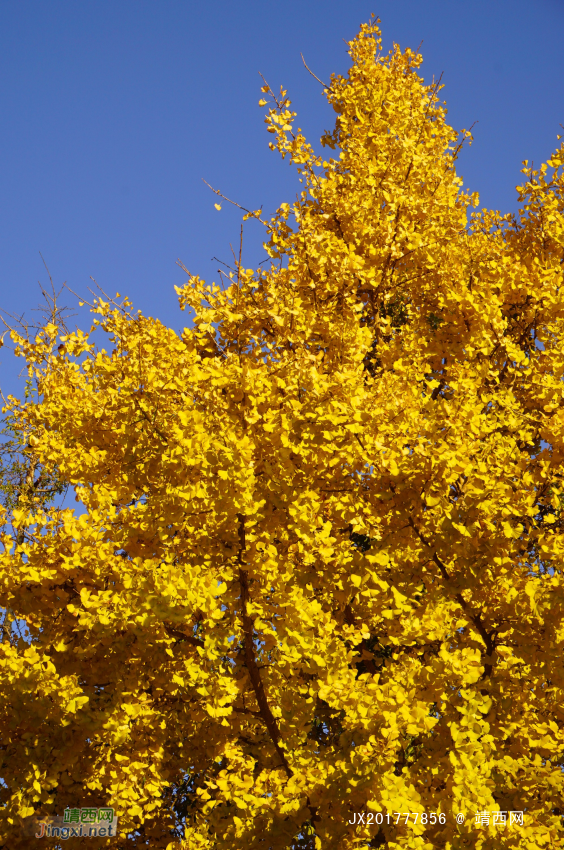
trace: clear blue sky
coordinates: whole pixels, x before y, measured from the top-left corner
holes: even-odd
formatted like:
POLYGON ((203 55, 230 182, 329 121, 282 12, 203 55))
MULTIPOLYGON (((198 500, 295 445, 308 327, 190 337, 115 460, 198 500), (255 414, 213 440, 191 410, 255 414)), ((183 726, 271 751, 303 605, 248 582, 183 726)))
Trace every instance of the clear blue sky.
MULTIPOLYGON (((540 162, 549 156, 564 118, 564 0, 380 0, 376 3, 248 0, 222 2, 178 0, 0 0, 0 307, 22 313, 37 304, 37 280, 46 281, 40 250, 55 279, 84 294, 92 276, 110 293, 129 294, 136 306, 179 329, 185 323, 172 288, 186 277, 174 264, 178 256, 193 271, 210 280, 218 278, 212 257, 229 260, 229 242, 238 240, 239 216, 233 209, 214 210, 214 197, 201 181, 202 177, 245 206, 273 211, 283 200, 293 200, 297 185, 291 169, 270 150, 259 103, 260 70, 273 87, 286 86, 299 114, 299 123, 314 143, 334 119, 319 85, 303 68, 299 52, 322 80, 348 67, 345 43, 373 11, 381 18, 385 45, 422 46, 426 81, 442 72, 451 125, 459 129, 475 122, 473 146, 463 154, 459 165, 465 184, 489 207, 515 210, 521 160, 540 162)), ((260 226, 251 222, 244 263, 249 267, 259 259, 260 226)), ((14 372, 5 349, 0 355, 0 387, 12 390, 14 372)))

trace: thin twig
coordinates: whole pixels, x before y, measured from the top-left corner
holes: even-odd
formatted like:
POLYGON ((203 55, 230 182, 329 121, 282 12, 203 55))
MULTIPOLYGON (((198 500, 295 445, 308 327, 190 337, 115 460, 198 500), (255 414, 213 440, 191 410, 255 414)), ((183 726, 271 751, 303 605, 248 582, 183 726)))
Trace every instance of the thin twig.
POLYGON ((65 283, 65 288, 79 300, 79 302, 86 304, 93 309, 94 309, 94 305, 87 301, 84 297, 80 296, 75 292, 66 284, 65 283))
POLYGON ((263 224, 267 227, 268 223, 262 220, 259 215, 254 214, 262 211, 262 207, 257 211, 253 211, 246 208, 234 201, 230 199, 222 193, 218 189, 214 189, 203 177, 202 180, 211 190, 213 192, 224 200, 240 209, 250 216, 253 216, 263 224))
POLYGON ((223 265, 230 270, 230 271, 235 272, 236 270, 223 261, 219 260, 216 256, 212 257, 212 261, 216 261, 223 265))
POLYGON ((330 87, 325 84, 322 80, 313 73, 306 63, 302 53, 300 53, 302 60, 303 63, 306 69, 320 84, 324 86, 324 88, 329 89, 330 87))
POLYGON ((193 277, 192 273, 191 273, 181 260, 178 258, 176 262, 176 266, 177 264, 189 277, 193 277))
POLYGON ((287 99, 284 101, 279 101, 277 97, 272 89, 261 72, 259 72, 259 75, 263 81, 263 82, 268 88, 268 93, 271 95, 279 110, 286 104, 287 99))
POLYGON ((243 223, 241 223, 240 237, 240 241, 239 256, 237 268, 237 283, 239 283, 240 279, 241 266, 242 258, 243 236, 243 223))
MULTIPOLYGON (((119 310, 125 315, 127 315, 127 310, 106 293, 102 288, 92 276, 89 277, 95 284, 97 288, 108 301, 111 304, 119 310)), ((94 295, 96 294, 89 287, 89 291, 94 295)))

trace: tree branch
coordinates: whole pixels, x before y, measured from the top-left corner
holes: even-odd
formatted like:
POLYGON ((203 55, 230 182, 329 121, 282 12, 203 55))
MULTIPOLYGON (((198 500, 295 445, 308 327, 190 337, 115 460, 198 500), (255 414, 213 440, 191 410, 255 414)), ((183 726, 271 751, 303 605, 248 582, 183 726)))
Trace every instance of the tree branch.
POLYGON ((166 624, 163 624, 165 630, 169 636, 175 638, 179 642, 185 641, 186 642, 193 646, 204 648, 204 642, 192 636, 186 634, 166 624))
MULTIPOLYGON (((486 648, 487 655, 491 657, 494 651, 495 647, 493 638, 495 631, 488 633, 482 622, 480 614, 473 614, 470 610, 468 605, 460 593, 455 593, 454 597, 461 607, 468 619, 474 626, 486 648)), ((440 559, 435 551, 433 552, 432 559, 439 569, 446 584, 450 584, 451 579, 445 566, 440 559)), ((432 549, 431 544, 426 540, 413 521, 412 517, 409 517, 409 524, 415 532, 417 536, 426 547, 432 549)), ((484 670, 483 679, 490 676, 493 668, 492 663, 489 662, 484 665, 484 670)))
POLYGON ((245 665, 248 671, 260 712, 260 715, 266 726, 277 753, 288 777, 292 777, 293 773, 288 763, 283 750, 280 745, 281 735, 269 705, 255 657, 253 640, 254 632, 253 618, 248 614, 247 605, 249 600, 248 573, 243 567, 242 557, 246 548, 245 531, 245 517, 241 514, 236 514, 239 522, 238 533, 240 544, 238 555, 239 571, 239 581, 241 589, 242 617, 244 637, 244 651, 245 665))
POLYGON ((301 54, 302 62, 307 70, 320 84, 324 86, 324 88, 329 89, 330 87, 325 84, 322 80, 313 73, 306 63, 302 53, 301 54))

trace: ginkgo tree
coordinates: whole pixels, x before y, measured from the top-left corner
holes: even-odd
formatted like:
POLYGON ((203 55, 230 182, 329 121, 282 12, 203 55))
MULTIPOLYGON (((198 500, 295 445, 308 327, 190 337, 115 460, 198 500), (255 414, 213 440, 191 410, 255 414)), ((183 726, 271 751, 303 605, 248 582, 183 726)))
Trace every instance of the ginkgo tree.
POLYGON ((283 204, 270 220, 257 210, 245 213, 264 224, 270 265, 248 270, 241 264, 219 285, 191 276, 177 294, 192 320, 181 335, 134 310, 129 301, 99 296, 92 304, 92 332, 65 333, 52 321, 33 339, 11 334, 39 395, 7 404, 11 422, 40 466, 74 488, 80 509, 26 502, 12 507, 2 539, 0 604, 28 626, 29 640, 6 633, 0 649, 1 846, 12 850, 30 846, 20 824, 79 806, 114 806, 120 834, 111 846, 204 850, 315 848, 559 848, 563 842, 564 746, 564 145, 538 170, 524 164, 517 216, 481 209, 454 169, 467 133, 457 134, 447 123, 439 84, 425 85, 418 71, 423 58, 413 50, 382 52, 378 23, 372 20, 350 44, 351 68, 323 88, 337 119, 317 155, 301 133, 286 93, 263 89, 272 148, 295 164, 303 187, 294 203, 283 204), (107 333, 108 348, 95 347, 92 333, 107 333))

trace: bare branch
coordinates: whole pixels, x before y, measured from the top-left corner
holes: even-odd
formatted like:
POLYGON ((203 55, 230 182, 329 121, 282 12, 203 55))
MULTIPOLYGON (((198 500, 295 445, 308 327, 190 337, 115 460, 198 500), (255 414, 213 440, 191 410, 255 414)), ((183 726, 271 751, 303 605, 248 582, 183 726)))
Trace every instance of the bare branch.
POLYGON ((237 269, 237 282, 239 283, 240 279, 241 267, 242 258, 243 236, 243 223, 241 223, 240 238, 239 256, 238 260, 237 269))
POLYGON ((311 70, 306 63, 302 53, 300 53, 302 60, 303 63, 306 69, 320 84, 324 86, 324 88, 328 89, 331 87, 326 84, 318 77, 311 70))
MULTIPOLYGON (((129 315, 127 310, 122 305, 117 302, 103 290, 94 278, 91 275, 90 278, 95 284, 97 288, 107 300, 111 304, 117 309, 125 315, 129 315)), ((95 295, 94 291, 89 287, 89 291, 94 295, 95 295)))
POLYGON ((203 648, 205 644, 200 640, 168 625, 164 623, 164 628, 169 636, 175 638, 177 642, 188 642, 191 646, 203 648))
POLYGON ((257 213, 262 211, 262 207, 257 211, 253 211, 246 208, 234 201, 230 199, 222 193, 218 189, 214 189, 203 177, 202 180, 215 194, 224 199, 224 200, 240 209, 244 212, 249 216, 253 217, 260 221, 263 225, 268 226, 268 222, 263 221, 257 213))
POLYGON ((280 745, 281 737, 278 726, 270 708, 256 661, 254 653, 254 643, 253 639, 254 627, 253 619, 248 613, 247 607, 249 599, 248 578, 248 573, 243 567, 242 557, 246 547, 245 532, 245 521, 242 514, 237 514, 239 524, 238 531, 240 545, 238 554, 239 572, 239 581, 241 589, 242 621, 243 621, 245 665, 248 671, 262 719, 266 726, 286 774, 291 778, 294 774, 287 761, 284 751, 280 745))

